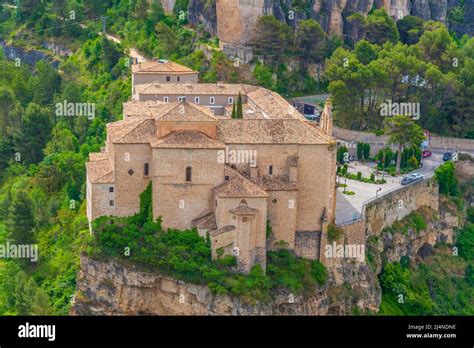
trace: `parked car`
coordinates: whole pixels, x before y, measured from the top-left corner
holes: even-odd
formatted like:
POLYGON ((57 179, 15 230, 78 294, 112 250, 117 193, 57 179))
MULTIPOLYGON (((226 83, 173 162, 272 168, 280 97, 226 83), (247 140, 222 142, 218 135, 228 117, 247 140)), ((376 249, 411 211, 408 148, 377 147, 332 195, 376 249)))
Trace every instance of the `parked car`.
POLYGON ((424 178, 424 176, 422 174, 418 173, 412 173, 411 176, 413 179, 414 180, 420 180, 424 178))
POLYGON ((449 152, 445 152, 447 153, 444 153, 443 157, 443 161, 448 161, 452 159, 453 155, 453 153, 449 152))
POLYGON ((427 149, 425 150, 423 150, 422 155, 423 158, 431 157, 432 155, 432 151, 427 149))
POLYGON ((415 181, 415 179, 411 176, 407 176, 403 177, 401 181, 401 185, 407 185, 415 181))

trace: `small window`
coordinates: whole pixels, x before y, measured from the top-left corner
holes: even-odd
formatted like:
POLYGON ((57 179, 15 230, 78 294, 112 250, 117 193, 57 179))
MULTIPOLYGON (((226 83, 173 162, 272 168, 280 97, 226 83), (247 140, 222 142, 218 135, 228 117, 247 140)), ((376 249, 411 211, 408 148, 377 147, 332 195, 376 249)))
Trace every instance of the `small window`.
POLYGON ((215 112, 212 108, 212 110, 210 110, 212 114, 215 114, 215 112))
POLYGON ((210 103, 211 105, 215 104, 215 97, 210 97, 210 103))
POLYGON ((195 104, 199 104, 200 102, 200 98, 199 97, 195 97, 195 104))
POLYGON ((169 100, 169 99, 166 95, 164 98, 163 96, 163 101, 166 102, 170 101, 169 100))
POLYGON ((273 198, 272 203, 276 204, 277 203, 277 199, 274 199, 273 198))
POLYGON ((149 176, 149 163, 145 163, 144 166, 144 176, 149 176))
POLYGON ((179 83, 180 79, 180 76, 177 76, 177 80, 179 83))
POLYGON ((170 76, 166 76, 166 81, 168 82, 172 81, 171 80, 170 76))
POLYGON ((269 167, 269 175, 272 175, 273 173, 273 167, 271 164, 269 167))
POLYGON ((186 167, 186 182, 191 182, 192 180, 192 167, 186 167))
POLYGON ((179 102, 183 102, 187 99, 186 98, 185 96, 182 96, 178 97, 178 99, 179 102))
POLYGON ((128 174, 131 175, 135 174, 134 173, 134 172, 131 168, 129 171, 128 169, 128 174))
POLYGON ((233 101, 233 97, 229 97, 228 100, 228 104, 231 105, 232 105, 234 100, 233 101))
POLYGON ((114 205, 114 200, 110 200, 109 202, 109 206, 113 207, 114 205))
POLYGON ((109 192, 112 193, 114 192, 114 187, 109 187, 109 192))
POLYGON ((229 180, 229 176, 227 174, 225 177, 225 181, 228 181, 229 180))

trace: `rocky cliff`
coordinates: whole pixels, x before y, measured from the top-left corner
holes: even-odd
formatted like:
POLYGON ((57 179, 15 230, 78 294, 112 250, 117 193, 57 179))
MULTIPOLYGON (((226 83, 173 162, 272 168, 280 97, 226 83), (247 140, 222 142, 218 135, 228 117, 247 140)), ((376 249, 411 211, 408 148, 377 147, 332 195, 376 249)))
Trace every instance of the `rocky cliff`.
POLYGON ((383 7, 396 19, 409 15, 415 15, 427 20, 435 20, 447 23, 455 31, 460 35, 466 33, 474 35, 474 0, 302 0, 190 0, 189 9, 189 21, 194 24, 203 23, 212 34, 217 34, 223 44, 244 45, 250 41, 257 18, 263 15, 270 14, 294 27, 302 19, 312 18, 318 21, 324 29, 330 34, 344 35, 351 36, 351 27, 347 19, 352 13, 359 13, 365 15, 374 7, 383 7), (450 15, 457 12, 456 16, 450 15))
POLYGON ((282 290, 277 292, 269 303, 246 303, 242 298, 212 294, 206 286, 190 284, 152 272, 141 270, 132 265, 126 265, 115 260, 101 261, 81 255, 81 271, 78 279, 76 300, 71 313, 77 315, 348 315, 356 313, 377 312, 381 301, 381 291, 377 276, 381 270, 382 263, 396 261, 407 255, 415 262, 421 261, 433 251, 433 246, 437 243, 452 242, 453 231, 459 224, 458 219, 441 203, 440 214, 427 208, 420 212, 427 217, 427 228, 418 232, 410 228, 404 233, 380 233, 367 239, 367 254, 369 262, 359 262, 352 259, 344 259, 331 265, 328 280, 324 286, 316 288, 308 295, 294 295, 282 290))

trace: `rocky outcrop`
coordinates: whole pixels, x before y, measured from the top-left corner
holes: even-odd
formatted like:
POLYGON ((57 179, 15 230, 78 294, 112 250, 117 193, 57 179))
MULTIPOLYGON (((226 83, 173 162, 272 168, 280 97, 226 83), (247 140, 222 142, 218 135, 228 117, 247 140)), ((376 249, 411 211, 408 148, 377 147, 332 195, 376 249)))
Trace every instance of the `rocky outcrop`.
POLYGON ((351 314, 356 308, 361 311, 376 310, 381 298, 381 294, 375 275, 367 265, 358 263, 344 263, 333 269, 327 283, 307 296, 296 295, 283 291, 276 293, 273 299, 267 303, 250 304, 238 297, 212 294, 206 286, 191 284, 155 273, 140 270, 133 266, 126 266, 116 261, 100 261, 81 255, 81 271, 78 281, 76 298, 71 314, 80 315, 344 315, 351 314))
MULTIPOLYGON (((28 50, 22 47, 18 47, 7 43, 1 40, 0 41, 0 46, 3 50, 6 58, 13 60, 17 60, 19 64, 26 64, 30 66, 35 66, 38 61, 45 60, 51 61, 53 67, 57 68, 59 62, 49 55, 41 51, 35 50, 28 50)), ((45 48, 47 48, 45 43, 45 48)))
POLYGON ((262 15, 271 14, 281 21, 293 26, 303 19, 312 18, 318 21, 326 32, 332 35, 344 35, 351 38, 353 29, 348 18, 352 13, 359 13, 365 16, 374 7, 379 8, 384 7, 390 15, 397 20, 407 15, 415 15, 427 20, 435 20, 448 23, 454 31, 461 35, 465 33, 474 34, 474 5, 472 1, 452 0, 313 0, 309 1, 277 0, 191 0, 189 6, 189 16, 191 24, 204 23, 211 33, 216 34, 223 43, 235 45, 245 45, 251 40, 256 21, 262 15), (449 15, 453 9, 460 10, 464 15, 464 19, 451 19, 449 15), (301 4, 306 5, 303 9, 301 4))

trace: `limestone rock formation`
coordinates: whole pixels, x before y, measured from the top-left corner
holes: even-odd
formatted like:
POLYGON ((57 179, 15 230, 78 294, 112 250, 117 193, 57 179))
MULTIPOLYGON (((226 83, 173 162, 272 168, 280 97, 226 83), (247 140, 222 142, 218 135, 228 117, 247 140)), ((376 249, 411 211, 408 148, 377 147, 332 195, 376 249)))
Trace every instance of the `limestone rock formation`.
POLYGON ((262 15, 271 14, 281 21, 285 22, 289 25, 294 26, 302 19, 312 18, 318 21, 326 32, 332 35, 345 35, 351 37, 352 30, 348 17, 355 12, 366 16, 374 6, 378 8, 383 7, 395 20, 407 15, 415 15, 427 20, 435 20, 447 23, 455 31, 461 36, 465 33, 474 34, 474 2, 470 0, 463 1, 459 0, 313 0, 302 2, 306 4, 305 8, 301 8, 301 1, 287 0, 191 0, 189 7, 189 19, 192 24, 204 23, 205 27, 213 34, 217 34, 223 44, 245 45, 251 40, 256 21, 262 15), (461 9, 464 15, 464 20, 458 21, 450 20, 449 13, 454 9, 461 9))

